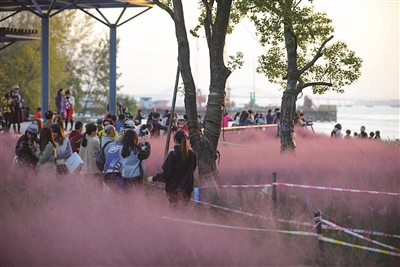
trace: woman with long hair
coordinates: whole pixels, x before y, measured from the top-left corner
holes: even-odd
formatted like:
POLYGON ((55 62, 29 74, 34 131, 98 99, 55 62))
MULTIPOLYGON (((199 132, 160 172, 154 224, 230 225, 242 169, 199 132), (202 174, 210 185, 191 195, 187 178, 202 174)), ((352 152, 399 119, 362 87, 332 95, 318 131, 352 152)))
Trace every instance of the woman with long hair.
POLYGON ((72 152, 72 150, 69 139, 64 136, 64 132, 60 125, 56 124, 52 124, 50 128, 52 132, 56 145, 56 149, 57 155, 56 153, 57 174, 60 174, 58 175, 67 174, 68 170, 65 164, 66 160, 71 156, 72 152))
POLYGON ((56 155, 56 144, 52 133, 50 128, 43 128, 40 133, 39 146, 38 150, 34 145, 29 146, 31 150, 38 159, 38 163, 36 165, 36 171, 43 174, 47 172, 56 173, 56 161, 55 163, 56 155))
POLYGON ((122 168, 121 173, 125 188, 126 187, 130 187, 144 184, 143 183, 143 177, 146 167, 143 160, 149 158, 151 150, 149 142, 138 143, 138 134, 133 130, 127 130, 123 136, 122 143, 122 147, 120 151, 120 160, 122 164, 122 168))
POLYGON ((179 203, 186 205, 189 203, 193 189, 194 183, 194 172, 196 168, 196 154, 189 148, 188 139, 184 131, 177 131, 174 136, 174 141, 175 143, 174 150, 169 153, 163 165, 162 166, 163 172, 159 173, 154 176, 147 177, 147 181, 150 182, 157 181, 165 183, 165 190, 167 194, 167 197, 172 206, 174 206, 179 203))
POLYGON ((86 131, 83 136, 82 142, 79 151, 79 155, 84 162, 82 169, 84 174, 89 175, 97 176, 97 178, 100 178, 100 173, 97 168, 96 161, 96 154, 100 148, 100 143, 97 137, 97 132, 98 130, 96 125, 92 123, 86 124, 86 131))
POLYGON ((38 128, 38 133, 40 133, 40 132, 43 127, 43 123, 41 119, 34 119, 32 122, 32 124, 35 124, 38 128))
POLYGON ((65 93, 63 88, 60 88, 57 92, 57 96, 55 97, 55 101, 56 109, 60 112, 62 120, 66 118, 67 111, 66 113, 66 102, 65 93))

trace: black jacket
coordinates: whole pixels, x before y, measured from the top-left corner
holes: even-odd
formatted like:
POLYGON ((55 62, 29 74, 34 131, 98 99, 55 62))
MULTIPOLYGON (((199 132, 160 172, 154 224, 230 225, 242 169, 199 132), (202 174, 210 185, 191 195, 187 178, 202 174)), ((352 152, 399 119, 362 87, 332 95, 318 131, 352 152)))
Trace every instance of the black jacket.
POLYGON ((191 150, 189 150, 189 158, 187 164, 183 165, 179 148, 179 146, 175 146, 173 151, 170 151, 162 167, 163 172, 156 175, 153 179, 154 181, 165 182, 165 189, 167 193, 175 193, 181 191, 185 193, 190 195, 192 193, 194 184, 194 172, 196 168, 196 154, 191 150))

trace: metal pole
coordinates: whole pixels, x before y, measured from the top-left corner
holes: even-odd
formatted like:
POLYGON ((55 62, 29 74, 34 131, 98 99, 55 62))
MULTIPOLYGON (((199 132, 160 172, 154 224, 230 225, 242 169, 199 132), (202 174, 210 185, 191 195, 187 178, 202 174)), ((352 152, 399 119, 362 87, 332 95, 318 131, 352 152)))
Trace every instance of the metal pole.
POLYGON ((48 14, 46 14, 42 16, 41 31, 42 29, 41 38, 41 94, 41 102, 42 116, 43 120, 46 112, 49 108, 49 78, 50 74, 49 69, 50 62, 49 61, 50 55, 49 51, 50 41, 49 35, 50 21, 48 14))
POLYGON ((174 116, 175 110, 176 98, 178 87, 180 71, 179 68, 179 64, 177 68, 176 79, 175 84, 173 97, 171 110, 168 128, 165 151, 164 155, 164 159, 167 157, 169 148, 170 139, 172 128, 172 121, 174 116))
MULTIPOLYGON (((322 231, 321 213, 319 211, 315 213, 315 219, 314 217, 316 232, 317 230, 318 237, 321 236, 323 236, 322 231)), ((318 243, 321 257, 324 262, 325 259, 324 243, 323 241, 318 239, 318 243)))
POLYGON ((117 115, 117 110, 116 105, 117 101, 116 96, 116 70, 117 44, 117 27, 115 24, 111 24, 113 25, 110 25, 110 51, 109 55, 110 59, 110 66, 109 95, 109 114, 113 114, 117 115))
POLYGON ((275 186, 276 180, 276 173, 274 173, 276 172, 272 173, 272 197, 274 208, 277 208, 277 203, 276 188, 276 184, 275 186))

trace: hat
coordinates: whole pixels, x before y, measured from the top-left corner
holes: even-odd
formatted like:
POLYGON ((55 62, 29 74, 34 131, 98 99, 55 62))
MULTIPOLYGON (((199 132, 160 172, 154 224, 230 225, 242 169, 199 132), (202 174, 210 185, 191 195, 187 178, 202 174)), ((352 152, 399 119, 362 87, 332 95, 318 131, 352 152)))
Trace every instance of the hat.
POLYGON ((29 124, 26 130, 28 132, 32 134, 38 134, 38 129, 37 125, 33 124, 29 124))
POLYGON ((180 120, 184 120, 184 118, 181 114, 180 116, 178 116, 177 120, 179 121, 180 120))
POLYGON ((131 128, 135 126, 134 122, 131 120, 126 120, 124 124, 124 128, 131 128))
POLYGON ((14 90, 19 89, 19 86, 18 85, 14 85, 13 88, 14 90))

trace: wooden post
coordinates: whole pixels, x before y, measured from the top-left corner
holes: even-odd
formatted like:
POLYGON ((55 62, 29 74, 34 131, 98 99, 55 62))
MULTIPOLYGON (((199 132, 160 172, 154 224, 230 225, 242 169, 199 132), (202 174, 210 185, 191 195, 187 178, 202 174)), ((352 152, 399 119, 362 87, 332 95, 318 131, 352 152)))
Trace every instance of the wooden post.
POLYGON ((176 97, 178 88, 180 71, 179 67, 179 63, 178 65, 176 75, 175 85, 174 90, 172 104, 171 108, 170 117, 167 134, 165 150, 164 155, 164 160, 167 158, 169 150, 169 146, 172 128, 172 123, 175 111, 176 97))
MULTIPOLYGON (((322 231, 321 213, 319 211, 315 213, 315 217, 314 218, 316 231, 318 235, 319 236, 323 236, 322 231)), ((324 242, 324 241, 318 239, 318 242, 320 253, 321 258, 324 262, 325 260, 324 242)))
POLYGON ((277 208, 277 203, 276 188, 276 184, 275 186, 276 180, 276 173, 274 173, 276 172, 272 173, 272 197, 274 208, 277 208))

